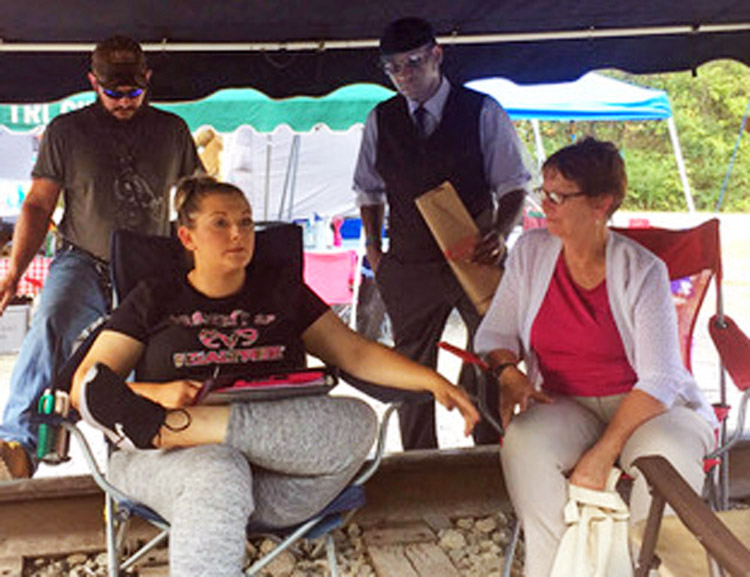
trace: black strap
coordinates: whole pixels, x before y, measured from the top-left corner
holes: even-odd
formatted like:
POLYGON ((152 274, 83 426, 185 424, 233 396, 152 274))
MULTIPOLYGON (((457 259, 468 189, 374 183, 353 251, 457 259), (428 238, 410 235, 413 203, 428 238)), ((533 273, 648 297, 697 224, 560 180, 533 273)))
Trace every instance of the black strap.
POLYGON ((71 242, 63 237, 61 237, 60 246, 60 251, 76 251, 86 255, 88 257, 95 261, 99 265, 103 267, 109 267, 109 263, 103 259, 86 250, 71 242))

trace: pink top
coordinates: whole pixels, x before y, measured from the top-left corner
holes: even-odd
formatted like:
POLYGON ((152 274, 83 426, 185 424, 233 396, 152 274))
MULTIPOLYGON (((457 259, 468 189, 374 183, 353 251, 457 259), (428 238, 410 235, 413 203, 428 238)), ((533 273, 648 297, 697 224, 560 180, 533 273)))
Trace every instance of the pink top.
POLYGON ((531 330, 531 345, 537 356, 545 390, 571 395, 584 396, 605 396, 625 393, 632 389, 638 378, 629 363, 610 307, 605 280, 593 289, 586 290, 577 285, 570 275, 561 252, 557 261, 554 273, 543 302, 531 330))

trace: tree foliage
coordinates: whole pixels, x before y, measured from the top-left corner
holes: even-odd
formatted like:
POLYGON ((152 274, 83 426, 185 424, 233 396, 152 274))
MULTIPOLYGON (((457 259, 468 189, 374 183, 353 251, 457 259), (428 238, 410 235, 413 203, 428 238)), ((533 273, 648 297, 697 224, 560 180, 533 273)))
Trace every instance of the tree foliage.
MULTIPOLYGON (((700 67, 695 75, 690 72, 633 76, 619 71, 604 71, 606 75, 635 84, 665 90, 669 96, 695 204, 696 210, 715 211, 720 198, 722 188, 738 138, 743 119, 750 108, 750 92, 747 88, 749 71, 743 64, 732 61, 716 61, 700 67)), ((629 191, 623 208, 634 210, 659 210, 682 211, 687 209, 667 125, 664 121, 628 121, 624 122, 540 122, 544 146, 548 153, 568 144, 576 138, 588 135, 613 141, 620 147, 627 166, 629 181, 629 191)), ((743 132, 720 207, 723 212, 750 212, 750 135, 743 132)), ((519 134, 530 150, 534 150, 534 138, 530 122, 524 121, 517 124, 519 134)))

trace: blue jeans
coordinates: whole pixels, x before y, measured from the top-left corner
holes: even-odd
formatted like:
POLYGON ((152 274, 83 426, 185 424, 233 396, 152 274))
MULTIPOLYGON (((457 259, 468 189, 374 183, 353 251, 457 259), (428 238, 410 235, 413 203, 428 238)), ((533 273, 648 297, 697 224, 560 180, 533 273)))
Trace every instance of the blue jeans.
POLYGON ((25 448, 34 464, 38 433, 37 428, 32 422, 36 411, 38 400, 45 388, 52 386, 54 378, 71 353, 76 339, 87 326, 110 310, 111 298, 108 267, 88 254, 75 249, 65 249, 56 256, 52 263, 42 291, 38 308, 33 315, 30 330, 26 336, 15 364, 10 383, 10 392, 0 428, 0 439, 6 441, 17 441, 25 448))

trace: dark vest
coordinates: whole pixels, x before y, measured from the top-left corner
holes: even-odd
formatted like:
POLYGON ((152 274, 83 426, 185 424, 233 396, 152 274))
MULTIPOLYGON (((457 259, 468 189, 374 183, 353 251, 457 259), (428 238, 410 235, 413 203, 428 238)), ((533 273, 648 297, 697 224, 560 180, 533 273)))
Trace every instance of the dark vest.
POLYGON ((460 87, 452 86, 443 113, 441 122, 431 136, 422 142, 418 137, 416 127, 409 113, 406 99, 399 95, 377 105, 377 140, 376 169, 385 182, 389 211, 389 223, 390 251, 403 262, 422 262, 442 260, 443 256, 417 208, 414 199, 447 180, 451 182, 470 213, 474 217, 493 205, 483 163, 479 131, 480 113, 485 95, 460 87))

